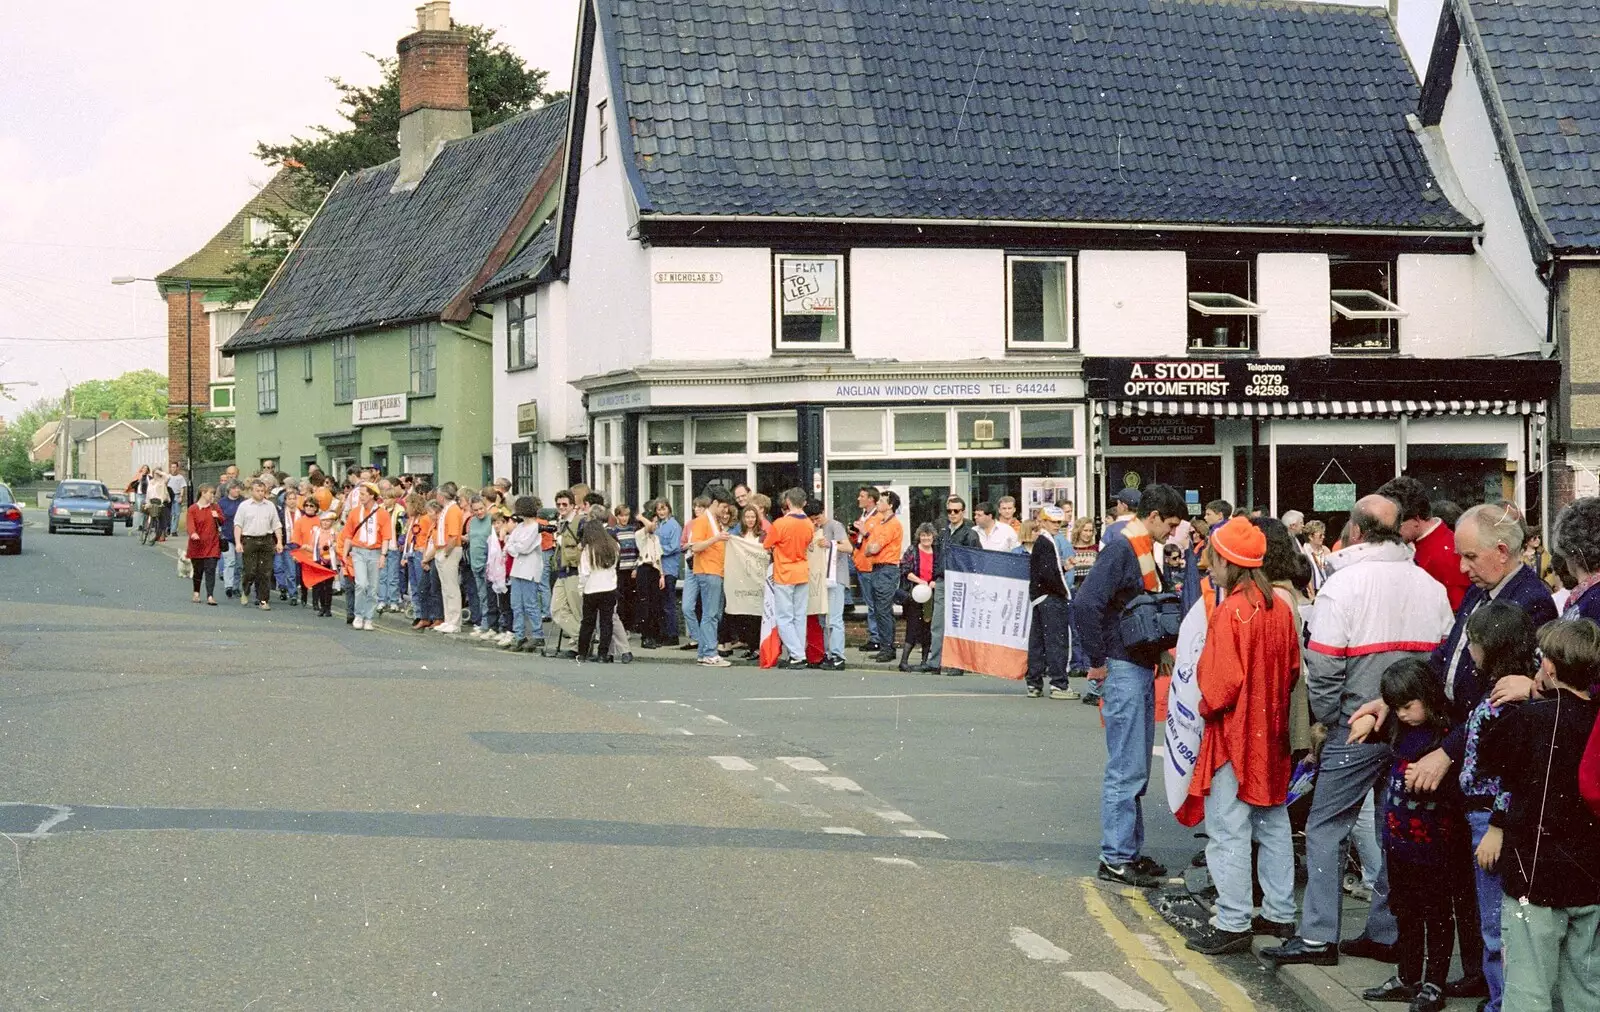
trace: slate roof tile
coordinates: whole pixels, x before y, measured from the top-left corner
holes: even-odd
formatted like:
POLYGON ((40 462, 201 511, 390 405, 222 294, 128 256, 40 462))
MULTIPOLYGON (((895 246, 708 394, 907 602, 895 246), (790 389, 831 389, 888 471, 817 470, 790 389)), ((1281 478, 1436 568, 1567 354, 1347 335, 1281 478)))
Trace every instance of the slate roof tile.
POLYGON ((1591 157, 1600 152, 1600 5, 1593 0, 1460 0, 1471 14, 1530 184, 1537 209, 1557 248, 1600 249, 1600 183, 1589 169, 1591 157))
POLYGON ((1017 0, 975 8, 961 0, 601 0, 638 152, 655 155, 639 166, 644 209, 662 214, 725 214, 1301 225, 1414 229, 1470 227, 1439 193, 1403 117, 1416 105, 1416 83, 1381 10, 1253 0, 1085 0, 1068 8, 1051 0, 1017 0), (713 119, 731 126, 707 131, 705 102, 716 103, 713 119), (680 88, 715 79, 722 95, 680 88))
POLYGON ((229 352, 296 343, 333 334, 435 317, 473 280, 564 139, 568 103, 563 99, 443 146, 420 183, 412 191, 390 192, 398 173, 399 159, 349 175, 335 187, 280 271, 226 347, 229 352))

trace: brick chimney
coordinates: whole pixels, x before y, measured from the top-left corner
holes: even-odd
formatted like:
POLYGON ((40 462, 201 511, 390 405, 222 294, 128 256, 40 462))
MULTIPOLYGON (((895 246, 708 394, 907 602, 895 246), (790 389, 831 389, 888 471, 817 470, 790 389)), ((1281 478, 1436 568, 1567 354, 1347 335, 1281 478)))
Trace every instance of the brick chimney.
POLYGON ((431 0, 417 9, 417 31, 398 41, 400 120, 399 132, 400 170, 393 191, 413 189, 421 180, 444 142, 471 135, 472 127, 468 93, 468 38, 453 30, 448 0, 431 0))

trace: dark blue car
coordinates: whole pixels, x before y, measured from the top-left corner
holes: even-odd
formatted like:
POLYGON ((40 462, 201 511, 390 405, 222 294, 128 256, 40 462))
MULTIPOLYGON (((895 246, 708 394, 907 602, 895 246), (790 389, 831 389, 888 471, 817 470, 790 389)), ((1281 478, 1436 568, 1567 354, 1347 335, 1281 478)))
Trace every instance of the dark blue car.
POLYGON ((23 515, 20 504, 16 503, 8 486, 0 483, 0 551, 6 551, 15 554, 21 554, 22 544, 23 515))
POLYGON ((113 534, 114 517, 108 491, 102 482, 85 480, 70 480, 59 483, 49 510, 47 529, 52 535, 62 529, 79 530, 96 530, 109 536, 113 534))

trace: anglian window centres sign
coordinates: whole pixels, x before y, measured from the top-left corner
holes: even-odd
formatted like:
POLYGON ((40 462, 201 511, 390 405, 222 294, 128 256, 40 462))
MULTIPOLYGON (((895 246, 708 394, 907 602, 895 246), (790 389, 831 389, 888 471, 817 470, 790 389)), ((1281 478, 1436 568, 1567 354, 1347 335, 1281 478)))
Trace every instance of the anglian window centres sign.
POLYGON ((1135 360, 1111 360, 1110 393, 1117 398, 1238 401, 1243 400, 1287 400, 1293 396, 1288 363, 1281 361, 1238 359, 1203 360, 1135 360))

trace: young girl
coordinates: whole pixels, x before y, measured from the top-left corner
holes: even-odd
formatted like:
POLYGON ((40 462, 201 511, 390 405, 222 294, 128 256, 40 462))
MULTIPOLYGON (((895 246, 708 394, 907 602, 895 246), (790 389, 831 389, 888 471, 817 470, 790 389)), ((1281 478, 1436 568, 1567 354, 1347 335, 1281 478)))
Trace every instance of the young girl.
MULTIPOLYGON (((1496 868, 1501 831, 1491 827, 1492 814, 1507 812, 1510 798, 1498 779, 1482 774, 1479 749, 1484 734, 1511 704, 1497 705, 1492 703, 1488 692, 1468 716, 1464 759, 1459 776, 1472 845, 1476 849, 1475 882, 1484 952, 1482 969, 1489 991, 1486 1012, 1501 1012, 1504 983, 1500 913, 1503 890, 1496 868)), ((1491 602, 1473 613, 1466 626, 1467 649, 1484 684, 1492 685, 1509 675, 1531 677, 1537 673, 1537 643, 1533 622, 1522 609, 1503 602, 1491 602)))
POLYGON ((536 652, 544 646, 543 625, 536 588, 545 581, 545 560, 541 545, 540 527, 533 497, 523 496, 515 501, 515 525, 507 524, 503 550, 509 558, 511 633, 509 637, 502 637, 502 648, 524 652, 536 652))
POLYGON ((1437 749, 1449 730, 1448 701, 1426 658, 1408 658, 1392 664, 1382 675, 1382 696, 1394 717, 1387 725, 1394 756, 1387 786, 1387 810, 1382 833, 1390 887, 1389 902, 1398 924, 1397 974, 1378 987, 1362 993, 1365 1000, 1398 1001, 1410 993, 1410 1012, 1442 1012, 1446 1006, 1443 990, 1453 953, 1454 931, 1450 890, 1440 887, 1462 826, 1459 786, 1448 776, 1434 793, 1407 790, 1406 771, 1411 764, 1437 749))
POLYGON ((588 659, 591 643, 598 629, 601 661, 612 663, 611 633, 617 586, 617 567, 620 551, 617 542, 602 524, 586 523, 580 533, 581 549, 578 578, 583 601, 577 658, 581 662, 588 659))
MULTIPOLYGON (((323 511, 318 519, 318 525, 309 532, 305 547, 315 564, 330 569, 337 569, 334 548, 338 535, 334 526, 338 516, 333 510, 323 511)), ((320 617, 331 617, 332 592, 334 581, 330 577, 312 588, 311 601, 314 613, 320 617)))

